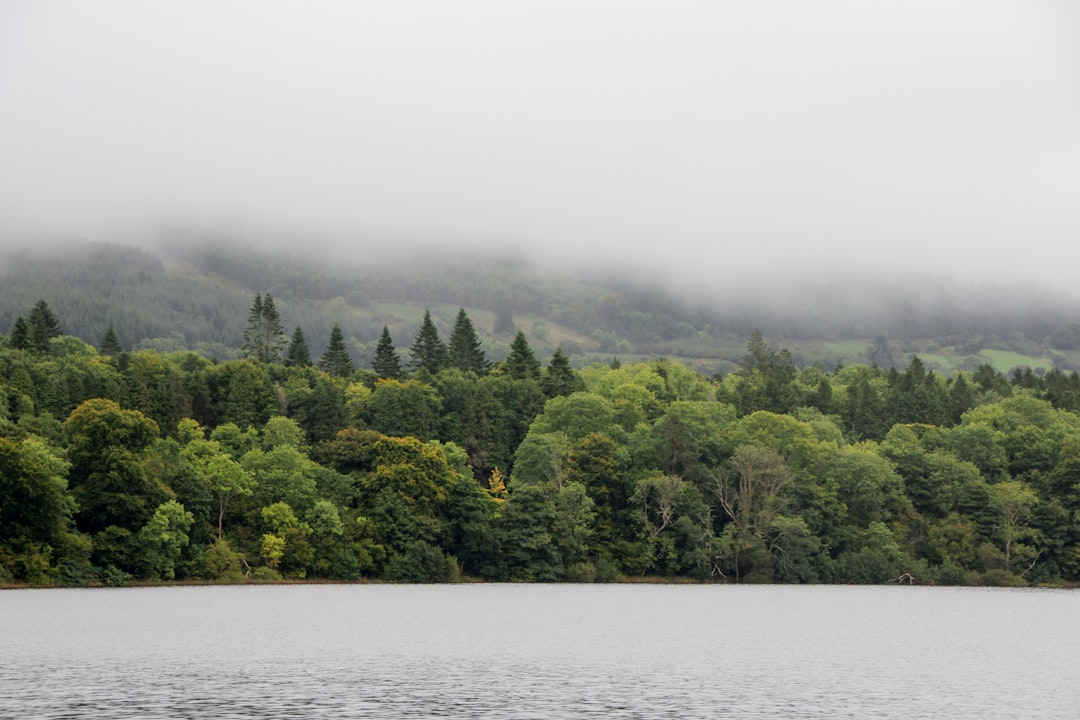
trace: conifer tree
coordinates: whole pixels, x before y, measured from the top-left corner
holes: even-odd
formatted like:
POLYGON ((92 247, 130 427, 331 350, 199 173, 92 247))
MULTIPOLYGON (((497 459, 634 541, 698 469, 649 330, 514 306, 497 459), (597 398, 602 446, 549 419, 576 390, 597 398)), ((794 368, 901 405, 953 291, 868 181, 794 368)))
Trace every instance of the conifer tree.
POLYGON ((100 354, 109 356, 120 355, 123 351, 119 339, 115 331, 111 321, 100 343, 100 354))
POLYGON ((469 371, 479 374, 484 374, 489 370, 490 366, 481 347, 481 343, 469 318, 464 309, 460 308, 450 337, 449 348, 449 365, 464 371, 469 371))
POLYGON ((249 312, 248 326, 244 333, 243 355, 264 362, 274 362, 278 361, 286 341, 280 319, 271 295, 267 293, 264 298, 261 294, 257 294, 249 312))
POLYGON ((61 335, 62 329, 58 319, 44 299, 40 299, 35 305, 29 315, 30 336, 32 349, 45 354, 48 350, 48 341, 52 338, 61 335))
POLYGON ((400 358, 393 343, 388 327, 384 325, 381 336, 376 347, 372 365, 372 369, 380 378, 389 379, 395 379, 401 376, 401 369, 400 358))
POLYGON ((421 325, 410 352, 411 358, 410 365, 415 369, 425 369, 433 375, 437 373, 446 366, 448 358, 448 351, 440 337, 429 312, 426 308, 421 325))
POLYGON ((32 342, 31 338, 30 327, 24 317, 20 315, 14 322, 9 340, 10 346, 14 349, 29 350, 32 342))
POLYGON ((354 367, 350 356, 345 347, 343 335, 339 325, 335 323, 332 330, 327 348, 319 362, 319 368, 329 374, 341 377, 348 377, 353 373, 354 367))
POLYGON ((302 329, 298 326, 294 332, 286 353, 284 364, 291 367, 310 367, 312 363, 310 352, 305 339, 302 329))
POLYGON ((568 359, 563 352, 561 347, 557 347, 541 381, 541 389, 549 398, 564 395, 569 395, 575 392, 585 390, 584 383, 570 365, 568 359))
POLYGON ((518 330, 511 345, 511 351, 504 365, 506 373, 516 379, 538 378, 541 370, 541 364, 536 358, 523 332, 518 330))

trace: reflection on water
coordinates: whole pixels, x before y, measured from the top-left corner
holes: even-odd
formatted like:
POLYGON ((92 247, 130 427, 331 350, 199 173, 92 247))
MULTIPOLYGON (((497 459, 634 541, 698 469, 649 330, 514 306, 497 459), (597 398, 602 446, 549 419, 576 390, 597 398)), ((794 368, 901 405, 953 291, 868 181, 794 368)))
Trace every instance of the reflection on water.
POLYGON ((457 586, 322 585, 16 591, 0 592, 0 718, 412 718, 435 717, 520 718, 820 718, 825 717, 1076 718, 1080 703, 1080 595, 1074 592, 892 587, 576 586, 461 585, 457 586))

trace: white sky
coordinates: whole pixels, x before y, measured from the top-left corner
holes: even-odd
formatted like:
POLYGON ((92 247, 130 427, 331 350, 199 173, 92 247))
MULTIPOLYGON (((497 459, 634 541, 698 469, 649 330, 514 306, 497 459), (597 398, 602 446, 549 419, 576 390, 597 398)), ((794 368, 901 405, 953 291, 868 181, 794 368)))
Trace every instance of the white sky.
POLYGON ((1068 289, 1080 264, 1080 3, 1026 0, 596 2, 412 1, 372 2, 63 2, 3 0, 0 17, 0 244, 27 232, 100 236, 144 231, 171 222, 328 233, 345 240, 341 251, 362 258, 368 238, 385 235, 532 249, 581 263, 631 262, 702 284, 734 273, 928 270, 966 280, 1049 281, 1068 289))

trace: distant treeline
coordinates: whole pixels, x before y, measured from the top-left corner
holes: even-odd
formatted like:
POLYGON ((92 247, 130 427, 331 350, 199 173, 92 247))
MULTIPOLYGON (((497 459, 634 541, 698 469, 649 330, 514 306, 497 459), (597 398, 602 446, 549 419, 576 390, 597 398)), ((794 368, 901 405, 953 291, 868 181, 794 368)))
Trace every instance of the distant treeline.
MULTIPOLYGON (((714 369, 734 370, 739 350, 728 341, 746 337, 755 329, 794 341, 883 337, 901 343, 918 338, 937 338, 946 346, 992 337, 1064 350, 1080 347, 1080 327, 1075 303, 1049 294, 991 287, 962 289, 946 280, 909 279, 890 282, 853 278, 821 283, 758 282, 751 288, 722 282, 673 294, 647 278, 585 277, 574 272, 544 273, 523 263, 481 257, 447 255, 408 262, 369 260, 359 248, 352 259, 335 259, 307 247, 304 254, 247 249, 214 238, 183 234, 169 237, 168 251, 150 252, 113 244, 76 242, 14 253, 5 259, 0 300, 0 328, 10 328, 16 317, 43 295, 64 319, 64 331, 94 344, 111 323, 126 349, 153 349, 164 352, 192 349, 214 360, 238 358, 246 310, 255 292, 270 292, 291 325, 300 325, 314 345, 324 346, 336 321, 355 362, 367 365, 384 324, 399 335, 415 330, 412 320, 372 309, 379 304, 440 305, 536 318, 573 330, 582 339, 563 342, 563 349, 577 365, 597 357, 644 355, 712 359, 714 369)), ((513 327, 482 338, 495 356, 504 355, 513 327)), ((532 340, 551 352, 543 329, 524 328, 532 340)), ((447 331, 450 318, 435 318, 447 331)), ((864 361, 866 357, 845 357, 843 362, 864 361)))
POLYGON ((322 352, 310 352, 303 334, 281 327, 275 293, 258 294, 245 313, 242 359, 214 362, 192 352, 125 351, 107 327, 98 350, 61 331, 68 321, 44 300, 24 307, 19 331, 0 338, 0 582, 80 585, 166 579, 221 580, 304 578, 446 581, 465 576, 498 581, 612 581, 642 575, 733 582, 897 582, 1006 585, 1076 583, 1080 570, 1080 375, 1062 373, 1001 375, 988 366, 942 379, 916 359, 902 372, 863 365, 796 368, 789 353, 753 333, 739 371, 709 379, 674 361, 597 364, 575 371, 561 351, 542 365, 521 332, 504 361, 489 361, 463 309, 446 341, 426 314, 407 351, 397 349, 388 328, 381 328, 371 369, 354 369, 334 327, 322 352))

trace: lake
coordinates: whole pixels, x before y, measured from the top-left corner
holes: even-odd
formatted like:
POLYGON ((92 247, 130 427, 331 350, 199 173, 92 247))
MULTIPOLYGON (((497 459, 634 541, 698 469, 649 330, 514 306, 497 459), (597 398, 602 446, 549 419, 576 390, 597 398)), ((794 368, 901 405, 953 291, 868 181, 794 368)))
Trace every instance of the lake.
POLYGON ((1080 718, 1080 593, 1073 591, 907 587, 666 585, 483 585, 317 585, 18 590, 0 592, 0 718, 716 718, 1080 718))

